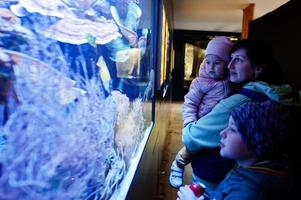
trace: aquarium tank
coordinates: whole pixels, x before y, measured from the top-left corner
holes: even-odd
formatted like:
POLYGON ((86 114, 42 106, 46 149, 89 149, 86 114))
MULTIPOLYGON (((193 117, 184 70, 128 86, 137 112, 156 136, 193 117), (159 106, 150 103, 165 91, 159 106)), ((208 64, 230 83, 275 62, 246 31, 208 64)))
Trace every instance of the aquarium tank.
POLYGON ((153 50, 153 2, 149 0, 3 0, 0 4, 0 199, 11 200, 29 200, 82 199, 91 200, 110 199, 119 188, 125 177, 142 140, 148 136, 152 121, 154 71, 153 50))

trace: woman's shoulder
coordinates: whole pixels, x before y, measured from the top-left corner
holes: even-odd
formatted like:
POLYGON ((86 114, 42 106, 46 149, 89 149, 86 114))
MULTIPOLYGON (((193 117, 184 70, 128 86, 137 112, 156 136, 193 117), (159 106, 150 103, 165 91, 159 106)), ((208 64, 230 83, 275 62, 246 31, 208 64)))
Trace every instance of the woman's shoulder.
MULTIPOLYGON (((267 96, 271 99, 277 99, 284 98, 290 91, 290 87, 286 86, 287 85, 282 86, 282 89, 273 87, 266 83, 261 81, 256 81, 258 82, 250 82, 244 85, 242 89, 246 89, 249 91, 253 91, 253 92, 265 94, 267 96)), ((236 92, 238 93, 233 94, 230 96, 220 101, 220 103, 216 105, 217 109, 220 109, 231 110, 235 107, 247 102, 252 101, 251 97, 240 92, 236 92)))
MULTIPOLYGON (((238 93, 233 94, 230 96, 220 101, 218 105, 217 103, 216 109, 220 110, 231 110, 235 107, 247 102, 252 101, 252 98, 251 98, 247 96, 242 93, 236 92, 238 93)), ((242 87, 245 89, 247 89, 251 91, 258 92, 262 93, 266 95, 270 98, 270 96, 272 96, 271 88, 267 83, 263 82, 249 82, 242 87)), ((274 95, 278 97, 278 93, 274 92, 274 95)))
POLYGON ((250 98, 244 95, 237 93, 235 94, 234 94, 220 101, 217 105, 218 106, 222 107, 226 109, 230 109, 230 110, 237 106, 238 106, 251 100, 250 98))
POLYGON ((272 100, 279 102, 288 103, 293 103, 294 101, 293 89, 292 88, 289 84, 273 85, 267 83, 262 81, 256 81, 254 82, 250 82, 243 86, 243 88, 244 88, 265 94, 267 96, 272 100))
POLYGON ((273 85, 263 81, 252 81, 254 82, 249 82, 244 85, 243 88, 245 88, 260 92, 265 92, 267 93, 272 91, 276 93, 288 93, 292 92, 292 87, 288 84, 273 85))

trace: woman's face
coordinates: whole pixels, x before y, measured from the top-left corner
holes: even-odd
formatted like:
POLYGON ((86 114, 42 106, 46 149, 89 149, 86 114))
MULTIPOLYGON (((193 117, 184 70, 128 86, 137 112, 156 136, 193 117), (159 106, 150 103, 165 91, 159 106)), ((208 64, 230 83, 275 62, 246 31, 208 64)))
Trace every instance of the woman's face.
POLYGON ((256 78, 256 74, 255 69, 252 65, 251 62, 248 57, 245 49, 241 48, 232 53, 230 64, 229 62, 228 67, 230 74, 230 81, 234 83, 242 83, 251 81, 255 79, 256 78))

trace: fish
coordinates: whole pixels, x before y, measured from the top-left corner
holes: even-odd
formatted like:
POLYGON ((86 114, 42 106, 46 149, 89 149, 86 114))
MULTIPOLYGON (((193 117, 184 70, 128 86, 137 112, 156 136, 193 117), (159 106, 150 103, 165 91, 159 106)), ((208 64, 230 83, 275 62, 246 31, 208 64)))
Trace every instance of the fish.
POLYGON ((139 20, 142 14, 142 12, 138 5, 135 5, 137 4, 131 2, 128 6, 128 9, 127 14, 125 19, 120 18, 118 11, 118 10, 115 6, 111 6, 110 8, 112 16, 114 20, 118 26, 123 36, 127 39, 129 43, 132 47, 136 47, 137 46, 138 36, 136 32, 139 22, 139 20))
POLYGON ((18 17, 23 17, 28 15, 29 14, 25 8, 19 4, 14 4, 16 5, 10 5, 10 9, 12 12, 13 13, 18 17))
POLYGON ((88 32, 85 36, 87 41, 88 41, 89 44, 95 48, 97 47, 96 42, 96 37, 89 33, 88 32))
POLYGON ((103 56, 100 56, 98 60, 96 65, 99 67, 99 74, 103 84, 105 91, 109 93, 110 94, 112 90, 112 81, 109 70, 108 69, 108 68, 104 59, 103 56))
MULTIPOLYGON (((51 95, 62 105, 66 105, 72 102, 77 98, 86 94, 87 92, 80 88, 76 87, 76 81, 71 79, 61 72, 58 71, 47 64, 43 62, 25 54, 19 52, 8 50, 2 50, 2 52, 9 56, 13 63, 14 63, 13 68, 13 73, 17 80, 27 76, 26 80, 30 82, 32 86, 47 85, 47 80, 46 83, 43 79, 47 73, 47 77, 51 77, 51 82, 50 86, 57 87, 53 94, 46 94, 51 95)), ((18 91, 22 93, 17 93, 18 99, 22 99, 25 93, 18 91)), ((1 59, 4 57, 2 55, 1 59)))

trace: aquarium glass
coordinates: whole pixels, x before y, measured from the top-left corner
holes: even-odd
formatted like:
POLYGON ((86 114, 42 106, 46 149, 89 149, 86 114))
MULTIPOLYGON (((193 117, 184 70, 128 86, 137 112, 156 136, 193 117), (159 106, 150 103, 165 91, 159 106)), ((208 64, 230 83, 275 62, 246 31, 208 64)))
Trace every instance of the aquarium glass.
POLYGON ((110 199, 123 181, 137 152, 141 141, 149 136, 152 124, 154 69, 154 12, 154 2, 150 0, 8 0, 1 0, 0 6, 0 199, 44 200, 53 199, 110 199))

